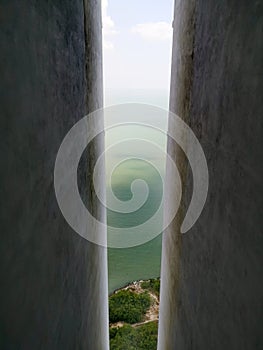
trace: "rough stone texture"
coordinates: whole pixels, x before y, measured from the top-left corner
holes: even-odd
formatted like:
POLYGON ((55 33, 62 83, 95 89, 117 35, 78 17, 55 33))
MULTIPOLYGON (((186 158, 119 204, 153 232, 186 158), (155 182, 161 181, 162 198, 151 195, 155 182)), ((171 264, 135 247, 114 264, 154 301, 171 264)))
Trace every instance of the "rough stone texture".
MULTIPOLYGON (((67 224, 61 214, 56 201, 53 184, 53 173, 55 158, 60 144, 68 130, 87 112, 102 106, 101 71, 101 22, 99 1, 50 1, 3 1, 0 5, 0 87, 1 179, 1 215, 0 276, 1 280, 0 315, 0 348, 4 350, 15 349, 45 349, 49 350, 68 349, 108 349, 107 301, 106 250, 89 243, 77 235, 67 224), (94 60, 95 55, 100 59, 94 60)), ((92 167, 87 158, 79 168, 81 192, 91 184, 85 180, 85 169, 92 167)), ((100 217, 102 208, 86 194, 86 200, 100 217)), ((93 145, 97 151, 104 145, 93 145)), ((92 159, 96 158, 96 154, 92 154, 92 159)))
MULTIPOLYGON (((188 35, 194 30, 193 51, 185 52, 173 49, 173 63, 177 61, 176 69, 172 69, 171 92, 171 110, 177 113, 186 112, 180 116, 187 120, 202 144, 207 158, 210 176, 210 186, 206 205, 202 214, 195 226, 186 234, 181 236, 178 231, 183 216, 179 214, 164 235, 159 340, 159 350, 219 349, 240 350, 263 349, 262 324, 262 297, 263 293, 262 276, 262 152, 262 79, 263 45, 262 39, 263 19, 262 3, 258 1, 199 1, 175 1, 179 8, 175 20, 181 31, 175 31, 173 40, 183 42, 179 35, 188 35), (189 5, 194 4, 194 28, 189 17, 189 5), (182 56, 189 55, 186 70, 182 56), (178 80, 178 71, 182 73, 183 79, 178 80), (184 89, 188 83, 190 89, 184 89)), ((192 191, 191 172, 189 166, 185 172, 185 163, 181 163, 186 188, 183 198, 181 213, 187 208, 192 191)), ((168 152, 175 156, 178 151, 174 144, 168 143, 168 152)))

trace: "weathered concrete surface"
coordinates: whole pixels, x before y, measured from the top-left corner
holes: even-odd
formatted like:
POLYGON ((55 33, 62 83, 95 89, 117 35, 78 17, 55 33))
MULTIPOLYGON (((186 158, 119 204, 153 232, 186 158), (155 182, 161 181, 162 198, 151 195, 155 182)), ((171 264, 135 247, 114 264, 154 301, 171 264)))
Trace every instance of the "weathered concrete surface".
MULTIPOLYGON (((173 44, 172 65, 171 69, 172 73, 170 91, 170 104, 169 109, 183 119, 186 123, 189 122, 190 100, 190 92, 192 83, 193 55, 195 0, 180 1, 176 1, 174 9, 175 14, 173 24, 174 35, 173 40, 173 44)), ((179 268, 179 263, 182 240, 182 236, 178 233, 182 224, 185 212, 183 204, 181 205, 175 218, 163 234, 162 249, 161 272, 161 303, 159 317, 159 324, 158 347, 159 350, 172 348, 172 339, 176 323, 176 319, 175 306, 178 300, 179 268)), ((175 162, 177 167, 180 171, 183 193, 185 192, 187 167, 185 156, 181 148, 177 147, 173 139, 168 136, 167 143, 167 152, 175 162)), ((168 161, 166 172, 165 192, 169 195, 165 198, 164 211, 164 219, 175 198, 176 194, 169 190, 172 179, 173 169, 168 168, 170 165, 168 161)), ((168 127, 171 135, 171 122, 169 121, 168 127)))
POLYGON ((180 157, 180 153, 172 143, 168 143, 168 152, 174 156, 179 153, 178 163, 186 185, 181 210, 175 220, 164 235, 159 338, 159 350, 219 349, 240 350, 261 349, 263 345, 262 324, 262 297, 263 293, 262 276, 262 148, 262 67, 263 61, 262 22, 263 14, 262 3, 258 1, 213 1, 175 1, 179 9, 176 13, 175 24, 181 30, 174 33, 174 42, 183 43, 183 38, 178 35, 188 36, 194 29, 193 44, 193 51, 174 50, 179 44, 174 44, 172 77, 171 82, 171 110, 177 113, 189 123, 203 146, 207 159, 210 176, 210 186, 206 205, 202 214, 195 226, 185 235, 180 236, 178 230, 192 193, 191 170, 180 157), (191 3, 194 7, 194 28, 191 19, 191 3), (189 84, 189 89, 184 88, 189 84))
MULTIPOLYGON (((66 349, 108 349, 106 250, 85 241, 70 229, 60 212, 56 201, 53 184, 53 171, 56 154, 60 144, 68 130, 88 111, 94 110, 102 105, 101 72, 101 22, 99 1, 50 1, 2 1, 0 5, 0 72, 1 194, 1 217, 0 274, 1 278, 0 317, 0 348, 4 350, 15 349, 45 349, 49 350, 66 349)), ((99 217, 105 216, 102 209, 85 189, 91 186, 85 170, 93 166, 88 157, 80 165, 80 189, 88 204, 99 217)), ((103 145, 98 142, 93 147, 92 162, 103 145)))

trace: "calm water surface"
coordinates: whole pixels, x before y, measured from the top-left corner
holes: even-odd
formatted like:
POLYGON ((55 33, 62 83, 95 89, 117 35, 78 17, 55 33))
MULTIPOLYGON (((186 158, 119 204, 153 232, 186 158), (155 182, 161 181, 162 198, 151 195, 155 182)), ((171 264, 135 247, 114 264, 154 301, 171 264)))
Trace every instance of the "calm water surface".
MULTIPOLYGON (((132 181, 138 178, 143 180, 147 183, 149 191, 148 198, 140 209, 132 213, 125 214, 108 209, 107 214, 107 224, 116 227, 134 227, 142 223, 153 215, 159 207, 161 202, 163 191, 162 177, 164 176, 165 164, 165 154, 161 157, 156 158, 156 153, 148 147, 141 147, 139 151, 145 160, 132 159, 133 153, 137 156, 138 152, 133 144, 123 142, 122 146, 113 147, 111 152, 106 157, 107 194, 110 188, 119 200, 126 201, 132 199, 131 185, 132 181), (123 162, 111 172, 111 166, 118 159, 121 161, 124 157, 132 158, 123 162), (150 164, 153 159, 158 166, 158 171, 150 164)), ((124 249, 108 248, 109 292, 110 293, 131 281, 152 278, 160 276, 161 249, 161 234, 143 245, 124 249)), ((150 104, 167 109, 168 102, 168 95, 166 91, 110 91, 105 93, 105 106, 110 105, 129 102, 144 103, 150 104)), ((117 129, 106 132, 106 148, 120 141, 121 137, 135 137, 144 138, 156 144, 165 151, 166 147, 166 138, 163 134, 147 128, 146 127, 132 127, 128 130, 117 129)), ((156 122, 166 130, 167 120, 161 120, 156 122)), ((109 196, 107 195, 108 202, 108 206, 111 207, 109 196)), ((162 215, 160 215, 160 224, 162 221, 162 215)))

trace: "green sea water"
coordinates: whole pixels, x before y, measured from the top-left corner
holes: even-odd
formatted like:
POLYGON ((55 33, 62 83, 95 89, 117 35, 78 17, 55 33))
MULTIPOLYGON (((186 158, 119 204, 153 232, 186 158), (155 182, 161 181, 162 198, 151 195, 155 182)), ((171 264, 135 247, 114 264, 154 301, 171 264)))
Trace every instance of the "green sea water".
MULTIPOLYGON (((136 226, 141 224, 151 218, 160 206, 160 213, 157 221, 162 227, 162 206, 161 201, 163 193, 163 179, 165 171, 165 153, 161 156, 156 154, 154 148, 141 146, 139 142, 125 142, 125 138, 131 138, 135 137, 139 139, 143 138, 147 139, 149 143, 153 142, 165 151, 166 147, 166 138, 164 134, 142 127, 135 126, 128 129, 121 128, 114 130, 106 131, 106 147, 109 147, 121 141, 123 142, 113 148, 108 156, 106 152, 107 200, 107 206, 111 208, 110 189, 119 200, 124 202, 132 199, 131 185, 134 180, 139 179, 143 180, 148 186, 148 196, 143 205, 137 210, 127 213, 121 213, 117 211, 109 209, 107 211, 107 223, 111 226, 125 229, 127 227, 136 229, 136 226), (116 164, 116 160, 120 160, 119 165, 112 170, 112 164, 116 164), (153 166, 153 162, 157 164, 158 170, 153 166), (143 160, 138 158, 138 154, 142 156, 143 160), (122 161, 125 157, 130 159, 122 161)), ((162 235, 160 234, 141 245, 124 249, 108 248, 109 293, 134 280, 160 277, 161 252, 161 245, 162 235)), ((167 109, 168 94, 164 91, 115 91, 106 93, 106 106, 121 103, 129 102, 146 103, 158 106, 167 109)), ((140 202, 144 192, 139 189, 136 194, 140 202)), ((167 120, 156 121, 165 129, 166 128, 167 120)), ((147 230, 155 232, 156 227, 149 226, 147 230)), ((142 234, 151 234, 151 232, 142 232, 142 234)))

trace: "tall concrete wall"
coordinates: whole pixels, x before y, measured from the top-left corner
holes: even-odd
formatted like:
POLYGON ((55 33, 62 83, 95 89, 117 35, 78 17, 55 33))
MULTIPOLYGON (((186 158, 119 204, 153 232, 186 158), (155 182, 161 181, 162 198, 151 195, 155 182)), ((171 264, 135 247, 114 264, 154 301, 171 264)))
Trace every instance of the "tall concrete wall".
MULTIPOLYGON (((100 1, 63 0, 47 1, 3 1, 0 5, 0 76, 1 190, 1 217, 0 272, 1 279, 0 306, 0 348, 4 350, 15 349, 45 349, 49 350, 108 349, 106 250, 84 240, 69 227, 59 210, 54 193, 53 178, 54 165, 57 151, 65 135, 74 124, 88 112, 102 106, 101 47, 101 28, 100 1)), ((91 146, 79 169, 80 190, 88 206, 99 216, 104 217, 104 211, 90 193, 90 176, 86 170, 92 168, 93 162, 103 145, 101 138, 91 146)))
POLYGON ((263 51, 262 33, 263 21, 263 12, 262 3, 258 1, 226 1, 176 0, 175 5, 174 41, 170 104, 170 109, 189 123, 203 147, 207 159, 210 178, 208 197, 204 210, 196 224, 188 233, 181 235, 179 229, 192 194, 192 177, 189 165, 178 147, 169 140, 168 145, 168 153, 175 157, 185 185, 181 207, 177 216, 164 235, 163 241, 161 297, 158 350, 219 349, 240 350, 261 349, 263 345, 262 326, 262 297, 263 293, 262 270, 262 121, 263 106, 261 95, 263 90, 262 77, 263 51))

